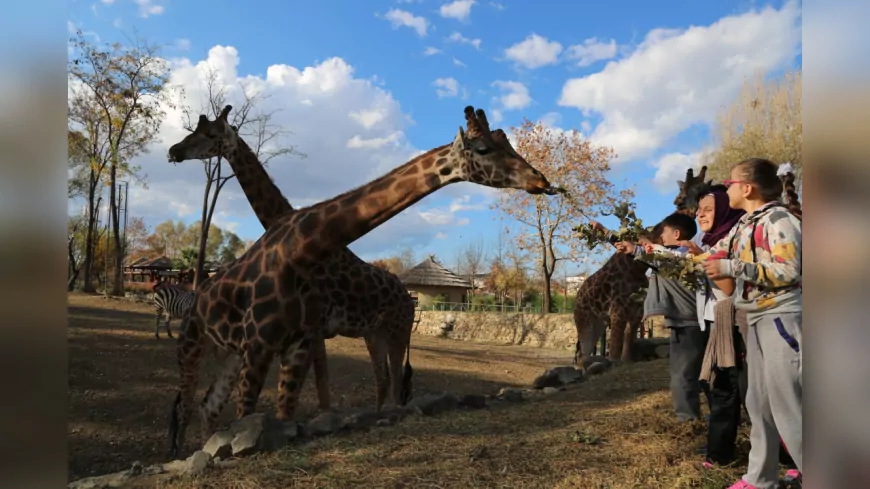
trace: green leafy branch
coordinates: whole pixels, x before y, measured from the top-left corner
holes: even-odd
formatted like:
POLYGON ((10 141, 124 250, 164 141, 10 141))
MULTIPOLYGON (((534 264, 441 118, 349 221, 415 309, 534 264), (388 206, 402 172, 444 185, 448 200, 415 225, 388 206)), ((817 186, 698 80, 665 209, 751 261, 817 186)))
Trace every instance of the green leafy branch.
POLYGON ((587 248, 591 250, 600 244, 608 243, 608 239, 611 234, 616 236, 618 241, 623 241, 638 242, 640 238, 649 234, 651 229, 645 228, 642 222, 636 215, 634 209, 634 204, 628 202, 624 202, 615 206, 612 213, 602 213, 602 215, 612 215, 618 218, 620 222, 620 227, 618 231, 610 233, 595 228, 589 223, 585 223, 575 227, 572 229, 578 234, 578 238, 585 241, 587 248))
POLYGON ((696 291, 699 285, 706 280, 706 276, 699 266, 690 260, 672 255, 663 253, 647 253, 643 252, 634 259, 645 262, 657 268, 656 273, 661 277, 677 281, 689 290, 696 291))

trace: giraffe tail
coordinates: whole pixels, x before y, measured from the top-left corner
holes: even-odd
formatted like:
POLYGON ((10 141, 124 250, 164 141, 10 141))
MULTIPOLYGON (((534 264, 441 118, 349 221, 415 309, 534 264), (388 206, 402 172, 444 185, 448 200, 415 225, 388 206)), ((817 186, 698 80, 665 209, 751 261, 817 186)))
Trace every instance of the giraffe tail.
POLYGON ((404 367, 402 378, 401 401, 401 405, 406 405, 411 398, 413 370, 410 363, 410 342, 409 340, 406 351, 406 361, 404 367))

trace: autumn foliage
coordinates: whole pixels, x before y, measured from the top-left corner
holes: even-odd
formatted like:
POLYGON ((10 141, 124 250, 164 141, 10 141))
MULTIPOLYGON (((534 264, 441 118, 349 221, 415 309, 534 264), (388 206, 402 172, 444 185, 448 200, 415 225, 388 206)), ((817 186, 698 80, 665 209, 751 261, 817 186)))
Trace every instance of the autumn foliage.
POLYGON ((566 191, 558 196, 535 195, 513 190, 504 191, 493 206, 521 224, 512 238, 524 250, 537 257, 537 263, 543 283, 543 312, 551 311, 551 281, 557 262, 564 260, 579 260, 586 251, 580 241, 574 237, 573 228, 590 219, 597 219, 602 213, 611 211, 617 203, 633 197, 633 192, 629 189, 618 191, 607 177, 611 160, 617 157, 611 148, 595 146, 577 131, 566 131, 550 128, 540 122, 534 124, 526 118, 521 126, 512 128, 515 149, 534 167, 541 171, 553 183, 566 191))

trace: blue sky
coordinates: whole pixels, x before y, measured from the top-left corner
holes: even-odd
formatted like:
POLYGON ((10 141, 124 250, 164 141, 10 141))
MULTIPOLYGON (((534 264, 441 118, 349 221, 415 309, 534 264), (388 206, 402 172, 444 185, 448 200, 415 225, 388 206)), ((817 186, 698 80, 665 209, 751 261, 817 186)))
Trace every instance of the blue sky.
MULTIPOLYGON (((233 84, 239 79, 270 92, 269 107, 280 108, 293 135, 287 140, 309 155, 306 160, 278 161, 269 166, 273 177, 294 205, 308 205, 355 186, 406 161, 414 153, 449 142, 460 124, 464 105, 484 108, 503 129, 527 117, 564 129, 579 129, 595 143, 612 146, 619 155, 611 179, 635 186, 640 217, 649 223, 671 211, 676 187, 674 181, 698 161, 699 151, 711 142, 708 128, 718 108, 739 91, 742 80, 757 70, 775 74, 800 65, 800 4, 793 2, 663 1, 579 2, 559 1, 323 0, 316 2, 261 1, 256 3, 189 0, 71 0, 69 23, 106 41, 120 40, 134 32, 166 46, 162 52, 177 68, 175 81, 194 94, 205 59, 233 84)), ((494 243, 498 225, 488 207, 493 195, 464 183, 437 192, 350 247, 366 259, 390 254, 411 245, 419 258, 433 252, 450 264, 456 249, 477 238, 494 243)), ((181 137, 177 114, 171 112, 158 145, 139 159, 150 185, 132 194, 131 213, 144 216, 152 226, 168 218, 196 221, 203 185, 201 168, 166 165, 164 148, 181 137)), ((245 238, 255 239, 263 232, 236 186, 227 185, 216 219, 245 238)))

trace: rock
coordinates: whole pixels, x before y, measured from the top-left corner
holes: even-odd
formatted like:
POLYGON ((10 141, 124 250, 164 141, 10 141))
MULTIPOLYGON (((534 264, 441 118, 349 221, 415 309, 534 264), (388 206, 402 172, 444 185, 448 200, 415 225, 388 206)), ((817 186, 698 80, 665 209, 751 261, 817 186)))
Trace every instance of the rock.
POLYGON ((658 358, 669 358, 670 349, 670 345, 660 345, 655 348, 655 353, 658 358))
POLYGON ((505 387, 500 390, 498 394, 498 398, 510 402, 519 402, 523 400, 523 392, 518 389, 505 387))
POLYGON ((203 451, 214 457, 227 458, 232 452, 232 444, 234 437, 233 433, 230 431, 218 431, 211 436, 203 447, 203 451))
POLYGON ((129 470, 119 472, 95 477, 90 477, 74 481, 68 484, 68 489, 98 489, 122 487, 133 477, 129 474, 129 470))
POLYGON ((459 400, 454 394, 445 392, 440 394, 427 394, 421 397, 415 398, 410 401, 406 407, 406 409, 414 410, 416 408, 420 410, 424 415, 431 416, 445 412, 455 410, 459 404, 459 400))
POLYGON ((573 367, 557 367, 547 371, 533 381, 533 388, 538 389, 542 389, 546 387, 561 387, 571 383, 582 382, 584 378, 583 372, 573 367))
POLYGON ((669 338, 637 338, 632 345, 632 360, 637 361, 643 361, 654 360, 660 358, 666 358, 659 355, 658 347, 665 346, 669 352, 669 338))
POLYGON ((164 464, 163 463, 162 468, 163 472, 168 473, 182 473, 186 470, 187 464, 185 460, 175 460, 164 464))
POLYGON ((378 419, 376 422, 376 426, 381 427, 388 427, 393 425, 394 424, 392 420, 388 418, 383 418, 385 419, 378 419))
POLYGON ((553 387, 544 387, 542 392, 546 395, 551 395, 560 392, 560 389, 553 387))
POLYGON ((348 429, 355 430, 361 430, 368 429, 378 424, 381 419, 381 414, 374 411, 362 411, 362 412, 351 414, 344 418, 343 423, 348 429))
POLYGON ((466 409, 482 409, 486 407, 487 400, 486 396, 475 394, 467 394, 462 396, 459 400, 459 406, 466 409))
POLYGON ((142 474, 143 472, 143 467, 140 461, 134 461, 131 467, 128 471, 128 474, 132 476, 137 476, 142 474))
POLYGON ((596 362, 588 367, 586 370, 586 375, 592 376, 601 374, 608 370, 608 366, 601 362, 596 362))
POLYGON ((612 361, 606 357, 602 356, 591 356, 583 358, 583 368, 588 369, 592 364, 597 363, 601 363, 605 364, 608 369, 612 366, 612 361))
POLYGON ((321 414, 312 419, 306 424, 304 432, 308 436, 323 436, 332 434, 344 428, 345 424, 343 419, 336 413, 329 411, 321 414))
POLYGON ((243 418, 231 424, 230 430, 233 435, 231 443, 231 453, 235 456, 244 456, 255 452, 260 449, 259 441, 263 430, 266 417, 264 413, 254 413, 243 418))
POLYGON ((193 453, 187 460, 187 464, 186 473, 193 475, 201 474, 211 462, 211 456, 207 453, 201 450, 200 450, 193 453))

